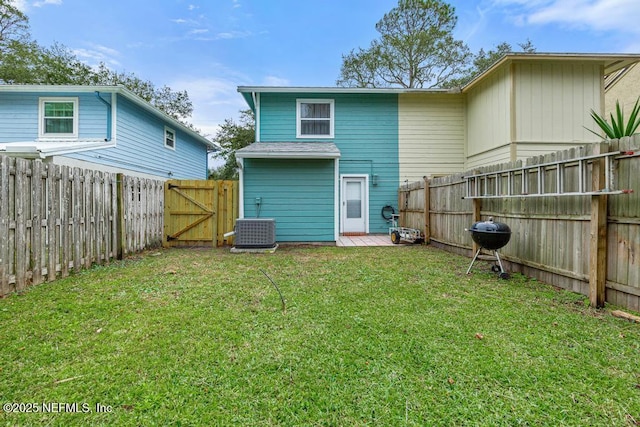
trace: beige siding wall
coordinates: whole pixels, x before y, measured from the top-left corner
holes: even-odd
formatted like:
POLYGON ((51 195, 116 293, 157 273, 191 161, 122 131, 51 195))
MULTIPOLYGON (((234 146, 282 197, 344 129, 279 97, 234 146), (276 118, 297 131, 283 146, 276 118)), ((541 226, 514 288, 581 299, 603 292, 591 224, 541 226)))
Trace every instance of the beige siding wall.
POLYGON ((599 111, 601 105, 602 73, 600 63, 557 62, 539 62, 513 63, 514 76, 515 142, 549 143, 548 152, 568 148, 561 143, 574 143, 597 142, 598 138, 585 128, 594 129, 594 123, 590 115, 591 108, 599 111))
POLYGON ((609 114, 615 112, 616 101, 619 100, 624 112, 627 117, 632 110, 636 101, 640 95, 640 66, 635 65, 618 81, 605 92, 605 109, 606 117, 609 117, 609 114))
POLYGON ((445 175, 464 171, 465 113, 464 94, 400 94, 399 99, 399 146, 400 180, 412 182, 422 180, 423 176, 445 175))
MULTIPOLYGON (((468 125, 467 148, 466 156, 468 162, 473 159, 496 156, 496 153, 490 153, 494 150, 503 151, 504 145, 511 143, 510 132, 511 113, 510 108, 510 86, 509 67, 505 65, 476 85, 467 92, 467 117, 468 125)), ((468 167, 476 161, 472 161, 466 166, 468 167)))
POLYGON ((474 168, 496 164, 510 161, 510 145, 503 145, 505 146, 495 148, 472 156, 467 157, 466 161, 465 170, 470 170, 474 168))

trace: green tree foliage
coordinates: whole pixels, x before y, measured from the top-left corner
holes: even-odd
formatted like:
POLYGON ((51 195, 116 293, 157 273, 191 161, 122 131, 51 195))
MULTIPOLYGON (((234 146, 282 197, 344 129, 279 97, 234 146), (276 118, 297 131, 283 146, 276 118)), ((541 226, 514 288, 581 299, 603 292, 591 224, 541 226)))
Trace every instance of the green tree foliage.
POLYGON ((58 42, 49 47, 41 46, 31 39, 29 28, 28 17, 13 5, 12 0, 0 0, 0 82, 6 83, 31 84, 113 85, 122 85, 168 115, 193 128, 188 122, 193 112, 193 105, 186 91, 174 91, 168 86, 157 87, 150 81, 142 79, 135 74, 115 71, 110 69, 103 63, 94 68, 84 63, 69 49, 58 42))
POLYGON ((376 30, 380 33, 380 37, 372 42, 368 49, 359 48, 342 57, 341 75, 337 81, 338 86, 355 87, 401 87, 408 88, 443 87, 451 80, 467 74, 472 55, 468 47, 461 41, 453 38, 453 31, 457 23, 455 8, 440 0, 400 0, 397 6, 385 15, 376 25, 376 30))
MULTIPOLYGON (((459 87, 463 86, 481 73, 485 71, 506 54, 514 52, 512 45, 506 42, 504 42, 499 44, 493 49, 486 51, 482 49, 474 56, 471 68, 468 71, 465 75, 460 78, 449 81, 446 87, 459 87)), ((527 40, 526 42, 518 44, 522 53, 535 53, 536 49, 531 41, 527 40)))
POLYGON ((100 63, 93 71, 92 75, 88 77, 84 84, 102 85, 123 85, 149 103, 174 118, 190 126, 186 122, 193 112, 193 105, 186 91, 174 91, 166 85, 159 88, 154 85, 151 81, 142 79, 133 73, 120 72, 112 70, 103 63, 100 63))
POLYGON ((28 19, 26 15, 13 5, 12 1, 6 0, 0 0, 0 46, 3 50, 8 43, 16 41, 27 42, 30 38, 28 19))
POLYGON ((210 178, 215 179, 238 179, 236 156, 235 158, 235 152, 240 149, 249 145, 255 141, 255 127, 254 114, 252 110, 241 110, 238 124, 232 119, 226 119, 213 139, 221 148, 215 158, 225 159, 225 164, 215 170, 210 172, 210 178))

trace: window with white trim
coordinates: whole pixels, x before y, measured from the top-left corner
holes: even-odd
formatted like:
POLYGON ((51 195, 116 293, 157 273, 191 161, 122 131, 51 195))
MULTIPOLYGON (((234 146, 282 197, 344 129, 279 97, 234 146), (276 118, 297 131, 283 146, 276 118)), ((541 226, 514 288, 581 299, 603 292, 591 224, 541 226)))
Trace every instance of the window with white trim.
POLYGON ((165 147, 176 150, 175 149, 176 141, 176 135, 175 131, 167 127, 165 127, 164 132, 164 143, 165 147))
POLYGON ((53 97, 49 98, 39 98, 39 137, 55 137, 78 138, 78 98, 72 97, 53 97))
POLYGON ((330 99, 297 99, 297 138, 334 138, 334 100, 330 99))

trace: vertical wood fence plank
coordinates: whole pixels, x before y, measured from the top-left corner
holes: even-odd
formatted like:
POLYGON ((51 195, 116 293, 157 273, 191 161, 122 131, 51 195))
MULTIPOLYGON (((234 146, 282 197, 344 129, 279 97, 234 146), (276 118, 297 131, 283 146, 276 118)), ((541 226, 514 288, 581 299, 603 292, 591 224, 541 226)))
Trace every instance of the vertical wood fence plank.
MULTIPOLYGON (((473 199, 472 204, 472 223, 476 222, 481 221, 482 199, 473 199)), ((478 244, 474 241, 473 244, 472 251, 474 255, 480 248, 478 244)))
POLYGON ((95 241, 94 233, 93 214, 93 171, 89 170, 85 170, 84 173, 83 194, 84 198, 83 203, 83 220, 84 224, 83 228, 84 240, 82 247, 83 261, 84 268, 88 268, 92 265, 93 259, 93 245, 95 241))
POLYGON ((104 234, 104 194, 103 190, 104 182, 104 173, 98 171, 94 176, 94 183, 93 188, 95 209, 93 215, 94 220, 95 240, 94 249, 95 259, 97 263, 102 263, 107 259, 104 249, 104 242, 103 238, 104 234))
POLYGON ((116 232, 116 255, 119 260, 123 259, 125 252, 126 239, 125 216, 125 190, 124 175, 119 172, 116 176, 116 209, 115 222, 117 231, 116 232))
POLYGON ((120 246, 120 231, 119 226, 120 214, 119 207, 121 202, 120 197, 120 190, 119 183, 120 179, 119 174, 110 174, 108 191, 110 191, 109 204, 110 209, 109 212, 110 237, 111 247, 111 258, 121 259, 120 246))
POLYGON ((213 181, 213 187, 211 195, 212 197, 210 204, 213 214, 210 219, 211 228, 211 232, 213 240, 213 247, 222 246, 222 236, 218 236, 218 231, 219 227, 218 220, 220 210, 223 202, 222 197, 222 191, 223 187, 222 182, 218 181, 213 181))
POLYGON ((424 219, 424 240, 427 245, 430 241, 431 234, 430 219, 430 181, 425 175, 424 180, 424 198, 423 207, 424 213, 423 211, 424 219))
POLYGON ((81 218, 83 198, 82 183, 83 177, 79 168, 73 168, 72 189, 72 231, 73 269, 76 273, 80 271, 81 267, 81 259, 82 255, 81 248, 84 238, 81 225, 82 216, 81 218))
POLYGON ((27 187, 27 170, 29 166, 29 161, 22 159, 16 159, 15 184, 15 251, 15 283, 16 291, 20 292, 27 288, 27 277, 26 277, 28 257, 27 256, 27 242, 25 238, 26 233, 25 212, 25 198, 21 196, 31 191, 27 187))
POLYGON ((71 208, 71 193, 72 189, 70 175, 70 168, 66 166, 61 166, 61 197, 60 220, 60 246, 61 250, 60 267, 61 277, 67 277, 69 274, 69 267, 71 259, 70 248, 71 237, 70 214, 72 213, 71 208))
POLYGON ((59 169, 57 165, 52 164, 48 164, 47 173, 47 250, 48 254, 47 273, 47 281, 50 282, 56 279, 59 260, 59 256, 60 240, 59 235, 60 203, 60 186, 59 169))
POLYGON ((10 266, 9 261, 9 216, 9 181, 10 157, 0 156, 0 236, 2 236, 0 239, 0 296, 9 294, 11 291, 9 284, 10 266))
POLYGON ((31 218, 32 222, 31 231, 31 254, 32 285, 37 285, 43 282, 42 273, 44 254, 44 246, 42 240, 42 192, 42 180, 43 166, 42 161, 38 160, 32 162, 31 193, 31 218))
POLYGON ((174 185, 172 180, 167 180, 164 184, 164 201, 165 205, 164 212, 164 227, 162 237, 162 243, 163 247, 170 247, 171 245, 168 239, 171 230, 173 225, 171 213, 174 209, 173 204, 173 193, 170 188, 174 185))

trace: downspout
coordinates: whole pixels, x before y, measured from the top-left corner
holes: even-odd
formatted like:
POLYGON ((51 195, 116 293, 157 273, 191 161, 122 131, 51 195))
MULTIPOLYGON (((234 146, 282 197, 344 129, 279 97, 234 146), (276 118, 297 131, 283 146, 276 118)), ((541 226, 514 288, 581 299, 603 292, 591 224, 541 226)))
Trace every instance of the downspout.
POLYGON ((254 103, 255 125, 255 142, 260 142, 261 135, 260 134, 260 94, 255 92, 252 92, 252 98, 254 103))
POLYGON ((106 137, 105 141, 111 141, 112 137, 112 108, 111 104, 101 97, 100 92, 95 90, 95 94, 97 98, 98 99, 104 103, 108 108, 107 109, 107 126, 106 137))
POLYGON ((244 159, 238 157, 237 162, 239 169, 239 209, 238 218, 243 219, 244 217, 244 159))

